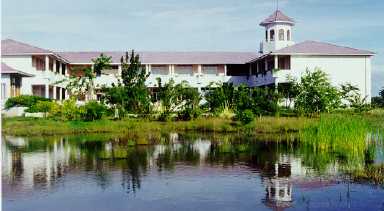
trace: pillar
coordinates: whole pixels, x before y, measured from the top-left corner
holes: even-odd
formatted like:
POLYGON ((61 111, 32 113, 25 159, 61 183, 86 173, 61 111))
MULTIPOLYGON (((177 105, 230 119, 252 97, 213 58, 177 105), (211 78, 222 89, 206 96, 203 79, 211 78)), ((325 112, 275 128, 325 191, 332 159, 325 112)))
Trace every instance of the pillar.
POLYGON ((227 65, 224 65, 224 75, 227 76, 227 65))
POLYGON ((172 75, 173 73, 173 65, 169 65, 169 73, 167 74, 172 75))
POLYGON ((47 84, 45 84, 45 98, 49 99, 49 85, 47 84))
POLYGON ((45 56, 45 71, 48 71, 49 69, 49 56, 45 56))
POLYGON ((60 61, 56 61, 59 62, 59 74, 62 74, 62 63, 60 61))
POLYGON ((120 65, 118 65, 118 75, 117 73, 118 77, 122 77, 122 66, 120 65))
POLYGON ((57 62, 54 58, 53 63, 53 72, 56 73, 56 62, 57 62))
POLYGON ((259 64, 257 60, 256 63, 256 74, 258 78, 259 70, 259 64))
POLYGON ((278 62, 278 57, 276 54, 274 57, 274 69, 279 69, 278 62))
POLYGON ((202 75, 202 65, 198 65, 197 72, 198 75, 202 75))

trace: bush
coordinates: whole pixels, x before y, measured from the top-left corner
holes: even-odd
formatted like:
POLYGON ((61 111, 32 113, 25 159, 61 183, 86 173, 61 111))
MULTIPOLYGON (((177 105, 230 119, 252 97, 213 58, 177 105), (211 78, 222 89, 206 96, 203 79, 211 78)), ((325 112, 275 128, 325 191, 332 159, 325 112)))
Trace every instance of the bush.
POLYGON ((251 123, 254 119, 255 117, 252 111, 253 110, 247 109, 243 111, 239 111, 236 116, 237 120, 241 121, 243 124, 247 124, 251 123))
POLYGON ((201 110, 198 108, 195 109, 191 108, 185 108, 185 109, 179 112, 178 113, 178 119, 186 121, 198 118, 201 114, 201 110))
POLYGON ((89 101, 89 102, 85 104, 86 105, 80 107, 80 111, 82 119, 86 121, 90 121, 97 120, 101 119, 103 114, 105 113, 107 109, 106 108, 103 104, 101 104, 96 101, 89 101))
POLYGON ((35 113, 40 112, 49 113, 50 116, 55 116, 59 114, 61 110, 61 106, 55 102, 53 100, 52 102, 48 101, 38 101, 37 103, 33 105, 28 109, 25 111, 28 112, 35 113))
POLYGON ((35 105, 38 101, 52 101, 49 99, 43 98, 43 97, 28 95, 19 95, 21 96, 13 97, 9 98, 6 102, 5 104, 5 108, 8 109, 12 107, 19 106, 27 107, 30 108, 35 105))
POLYGON ((62 109, 62 113, 63 117, 67 120, 74 120, 78 119, 79 115, 80 114, 79 109, 76 105, 76 100, 73 98, 66 100, 63 103, 62 109))

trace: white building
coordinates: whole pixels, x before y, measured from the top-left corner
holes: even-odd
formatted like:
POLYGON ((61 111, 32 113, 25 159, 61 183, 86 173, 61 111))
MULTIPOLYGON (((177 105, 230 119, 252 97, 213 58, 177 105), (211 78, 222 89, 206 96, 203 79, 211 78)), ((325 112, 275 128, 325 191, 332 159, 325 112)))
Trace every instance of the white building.
POLYGON ((6 39, 1 41, 1 62, 8 67, 33 77, 23 77, 20 81, 20 85, 17 89, 17 92, 12 93, 8 90, 14 89, 6 83, 3 79, 7 77, 7 74, 2 70, 1 74, 2 80, 2 93, 10 93, 3 95, 2 100, 22 94, 23 95, 34 95, 58 100, 65 99, 67 95, 64 84, 56 84, 56 82, 61 81, 68 76, 67 67, 69 62, 57 54, 51 51, 33 46, 10 39, 6 39))
MULTIPOLYGON (((156 78, 161 78, 162 83, 173 79, 177 83, 185 80, 193 87, 202 90, 212 82, 240 84, 245 84, 252 87, 259 86, 275 86, 282 83, 286 83, 288 76, 299 78, 308 69, 320 68, 328 74, 333 84, 337 86, 344 83, 350 83, 359 87, 363 97, 371 98, 371 58, 374 54, 373 52, 314 41, 306 41, 295 44, 293 40, 294 34, 293 28, 295 24, 294 20, 285 15, 279 9, 259 24, 265 28, 265 40, 260 44, 260 52, 138 52, 142 64, 150 74, 146 83, 149 88, 156 90, 157 83, 156 78)), ((92 59, 96 58, 102 53, 113 58, 112 69, 104 72, 96 80, 97 86, 110 85, 117 82, 121 75, 120 59, 126 52, 54 52, 11 40, 2 40, 2 62, 15 69, 34 75, 33 77, 23 78, 23 83, 20 94, 31 94, 43 96, 55 99, 64 99, 65 90, 63 85, 53 84, 70 74, 72 68, 92 65, 92 59)))

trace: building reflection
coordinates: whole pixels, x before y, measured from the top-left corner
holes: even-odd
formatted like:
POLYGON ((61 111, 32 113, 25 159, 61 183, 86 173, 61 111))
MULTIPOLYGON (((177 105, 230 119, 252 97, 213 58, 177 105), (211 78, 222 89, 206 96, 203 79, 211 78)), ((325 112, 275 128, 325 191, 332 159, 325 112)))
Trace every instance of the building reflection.
MULTIPOLYGON (((46 189, 53 189, 63 182, 62 178, 69 174, 74 175, 93 175, 94 180, 99 188, 106 189, 118 179, 124 191, 128 193, 134 193, 142 187, 142 180, 149 172, 161 175, 165 172, 174 172, 179 165, 188 166, 197 166, 202 169, 217 169, 230 166, 243 165, 248 169, 250 174, 260 178, 265 190, 265 196, 261 201, 267 206, 276 210, 282 210, 292 206, 294 187, 295 183, 305 184, 305 178, 313 173, 313 169, 303 165, 303 161, 291 151, 293 147, 274 143, 252 143, 232 142, 226 139, 222 141, 209 141, 209 138, 195 137, 191 140, 177 134, 171 134, 161 138, 166 140, 166 144, 143 146, 131 146, 127 138, 107 138, 103 140, 97 137, 77 138, 52 138, 48 140, 34 140, 9 137, 3 137, 5 145, 2 150, 3 162, 3 184, 11 185, 14 190, 17 185, 31 190, 46 189)), ((328 167, 330 174, 337 174, 337 167, 328 167)))

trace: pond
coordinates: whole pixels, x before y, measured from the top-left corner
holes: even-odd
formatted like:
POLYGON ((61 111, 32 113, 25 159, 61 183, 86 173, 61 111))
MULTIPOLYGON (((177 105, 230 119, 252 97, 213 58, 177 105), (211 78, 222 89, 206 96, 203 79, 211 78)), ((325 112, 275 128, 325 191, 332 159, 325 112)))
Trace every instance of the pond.
POLYGON ((172 133, 159 136, 158 144, 148 145, 133 145, 131 139, 106 135, 93 135, 41 138, 3 137, 2 158, 2 172, 3 210, 56 210, 195 210, 354 210, 384 210, 384 187, 367 182, 361 182, 351 179, 350 171, 381 163, 384 159, 384 148, 381 141, 372 141, 364 151, 319 151, 308 145, 302 145, 295 140, 283 141, 245 137, 236 135, 198 134, 180 134, 172 133))

